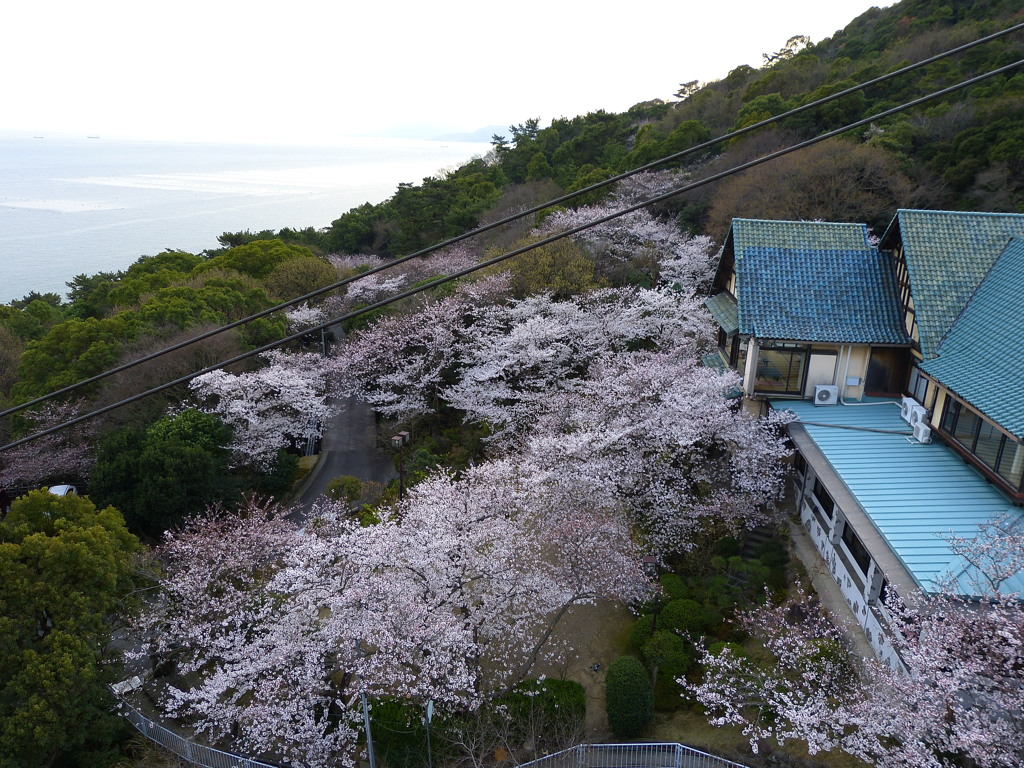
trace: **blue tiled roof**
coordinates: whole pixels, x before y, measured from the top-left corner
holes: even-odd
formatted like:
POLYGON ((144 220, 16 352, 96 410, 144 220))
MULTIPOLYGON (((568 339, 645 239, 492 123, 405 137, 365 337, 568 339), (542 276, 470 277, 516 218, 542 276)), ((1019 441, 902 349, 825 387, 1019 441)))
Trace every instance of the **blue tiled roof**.
MULTIPOLYGON (((908 439, 909 428, 900 417, 898 404, 816 407, 808 401, 771 401, 774 409, 794 411, 810 437, 850 491, 886 543, 923 590, 936 591, 945 580, 952 580, 960 593, 970 596, 982 594, 980 575, 948 545, 943 537, 951 533, 970 538, 978 534, 978 525, 1009 513, 1012 525, 1024 527, 1024 511, 1014 505, 949 448, 937 442, 921 444, 908 439)), ((1024 593, 1024 571, 1003 583, 1002 590, 1007 593, 1024 593)))
POLYGON ((922 369, 997 424, 1019 437, 1024 437, 1024 310, 1024 239, 1014 238, 1003 252, 938 347, 938 356, 922 364, 922 369))
POLYGON ((926 360, 936 355, 940 342, 1006 246, 1010 238, 1024 236, 1024 214, 977 213, 917 210, 899 210, 882 240, 882 247, 894 247, 897 235, 903 244, 914 300, 922 354, 926 360))
POLYGON ((907 342, 899 313, 892 265, 885 255, 865 245, 853 251, 828 248, 744 246, 740 255, 740 244, 735 243, 740 332, 761 338, 844 343, 875 343, 898 344, 907 342))
POLYGON ((722 292, 705 300, 705 304, 718 324, 727 334, 731 334, 737 330, 739 326, 737 303, 728 293, 722 292))
POLYGON ((894 276, 889 261, 869 244, 867 227, 862 224, 755 220, 734 218, 730 232, 737 280, 738 324, 740 333, 767 339, 845 343, 881 343, 898 344, 907 342, 899 315, 894 276))

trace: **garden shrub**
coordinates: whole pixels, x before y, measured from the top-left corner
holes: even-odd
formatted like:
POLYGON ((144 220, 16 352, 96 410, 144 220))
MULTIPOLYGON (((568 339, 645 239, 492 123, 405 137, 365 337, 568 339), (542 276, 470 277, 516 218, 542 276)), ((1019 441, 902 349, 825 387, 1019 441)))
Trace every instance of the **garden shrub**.
POLYGON ((642 733, 652 718, 653 710, 653 693, 647 671, 638 659, 631 656, 620 656, 609 665, 606 677, 606 707, 611 731, 617 738, 624 739, 635 738, 642 733))
POLYGON ((657 665, 659 675, 665 675, 671 678, 677 678, 687 673, 693 664, 692 645, 673 632, 664 630, 653 633, 643 647, 642 651, 647 664, 651 666, 657 665))
POLYGON ((630 628, 628 643, 629 650, 638 653, 642 652, 642 648, 652 635, 654 618, 652 614, 645 614, 637 619, 630 628))
POLYGON ((689 598, 693 597, 689 589, 685 584, 680 576, 674 573, 665 573, 660 576, 660 583, 666 597, 670 600, 689 598))
POLYGON ((345 475, 333 478, 328 484, 325 490, 325 495, 336 501, 344 501, 350 504, 354 503, 361 497, 363 488, 362 481, 353 476, 345 475))
POLYGON ((715 618, 707 609, 695 600, 687 599, 671 600, 661 611, 658 622, 659 628, 666 630, 682 632, 695 635, 705 635, 712 631, 716 623, 715 618))

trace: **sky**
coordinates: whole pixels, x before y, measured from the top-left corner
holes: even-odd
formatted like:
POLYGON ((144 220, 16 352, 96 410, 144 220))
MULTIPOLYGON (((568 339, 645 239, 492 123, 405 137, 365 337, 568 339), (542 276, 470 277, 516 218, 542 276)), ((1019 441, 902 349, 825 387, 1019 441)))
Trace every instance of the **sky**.
POLYGON ((719 80, 739 64, 762 65, 762 53, 780 49, 792 35, 805 34, 818 43, 874 5, 892 5, 891 0, 730 0, 714 2, 650 0, 636 5, 574 0, 530 0, 494 5, 468 0, 274 0, 180 0, 162 4, 125 0, 11 0, 0 7, 2 93, 0 100, 0 133, 96 135, 121 138, 321 144, 343 143, 345 136, 368 135, 416 125, 422 137, 519 123, 537 116, 545 126, 552 118, 576 116, 600 109, 619 112, 650 98, 670 100, 681 82, 719 80))

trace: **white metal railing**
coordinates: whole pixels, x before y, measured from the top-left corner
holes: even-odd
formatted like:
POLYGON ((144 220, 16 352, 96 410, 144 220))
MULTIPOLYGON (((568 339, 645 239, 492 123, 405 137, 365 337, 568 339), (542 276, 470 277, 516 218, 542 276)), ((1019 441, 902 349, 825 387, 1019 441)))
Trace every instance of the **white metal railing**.
POLYGON ((147 718, 122 700, 119 702, 122 716, 146 738, 162 746, 188 762, 206 768, 280 768, 274 764, 243 757, 193 742, 147 718))
POLYGON ((527 763, 520 764, 519 768, 606 768, 748 768, 741 764, 676 743, 631 743, 627 744, 582 744, 527 763))

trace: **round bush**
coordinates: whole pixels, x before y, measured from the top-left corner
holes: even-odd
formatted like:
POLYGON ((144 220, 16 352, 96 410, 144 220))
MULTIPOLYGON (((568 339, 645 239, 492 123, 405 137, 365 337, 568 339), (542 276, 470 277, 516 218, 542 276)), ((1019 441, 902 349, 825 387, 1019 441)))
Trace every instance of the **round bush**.
POLYGON ((328 484, 325 490, 325 495, 336 501, 345 501, 351 504, 358 500, 362 494, 362 482, 357 478, 352 476, 344 475, 333 478, 328 484))
POLYGON ((713 629, 712 620, 707 610, 699 603, 693 600, 683 599, 670 601, 663 609, 659 617, 658 624, 659 629, 679 631, 697 635, 707 634, 713 629))
POLYGON ((630 628, 628 643, 628 647, 631 651, 640 653, 644 645, 650 638, 653 631, 653 622, 654 618, 652 614, 645 614, 637 619, 630 628))
POLYGON ((680 576, 674 573, 666 573, 661 575, 660 579, 660 583, 665 594, 669 600, 683 599, 692 597, 689 590, 682 580, 680 576))
POLYGON ((611 731, 617 738, 624 739, 634 738, 640 735, 651 720, 653 712, 653 693, 647 672, 639 660, 630 656, 617 657, 609 666, 606 677, 606 707, 611 731))

